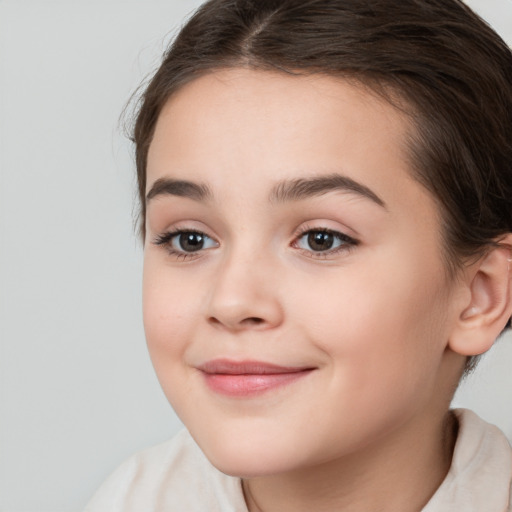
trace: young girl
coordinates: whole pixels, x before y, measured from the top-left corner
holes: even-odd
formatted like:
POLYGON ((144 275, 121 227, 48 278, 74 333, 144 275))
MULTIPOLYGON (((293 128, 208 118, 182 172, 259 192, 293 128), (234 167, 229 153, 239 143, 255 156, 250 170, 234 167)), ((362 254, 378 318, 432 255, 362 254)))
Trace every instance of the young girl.
POLYGON ((166 395, 187 429, 171 441, 134 456, 114 473, 89 504, 87 512, 211 511, 478 512, 511 511, 512 450, 503 434, 468 410, 448 410, 459 380, 505 329, 512 313, 512 54, 500 38, 459 0, 209 0, 184 26, 142 97, 134 129, 144 245, 144 324, 153 364, 166 395))

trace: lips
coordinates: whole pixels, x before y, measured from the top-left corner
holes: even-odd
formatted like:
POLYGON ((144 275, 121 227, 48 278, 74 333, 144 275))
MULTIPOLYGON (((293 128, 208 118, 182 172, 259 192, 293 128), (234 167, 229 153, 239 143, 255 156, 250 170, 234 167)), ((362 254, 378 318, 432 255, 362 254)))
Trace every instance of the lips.
POLYGON ((290 384, 309 375, 315 369, 311 367, 293 367, 281 366, 259 361, 246 361, 236 362, 223 359, 217 359, 205 363, 197 368, 202 372, 208 388, 213 392, 232 397, 248 397, 263 394, 290 384))

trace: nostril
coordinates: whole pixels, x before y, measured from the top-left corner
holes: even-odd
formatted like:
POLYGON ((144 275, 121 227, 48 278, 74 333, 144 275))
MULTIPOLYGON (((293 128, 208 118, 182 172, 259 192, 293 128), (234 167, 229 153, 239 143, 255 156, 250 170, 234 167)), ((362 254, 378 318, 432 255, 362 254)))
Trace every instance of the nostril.
POLYGON ((256 317, 250 317, 245 319, 241 322, 244 324, 255 325, 259 325, 265 322, 264 321, 262 318, 256 317))
POLYGON ((212 325, 216 327, 225 327, 229 329, 238 330, 248 329, 255 328, 263 326, 267 323, 265 319, 257 316, 253 316, 243 317, 240 319, 227 317, 227 318, 212 316, 208 317, 208 322, 212 325))

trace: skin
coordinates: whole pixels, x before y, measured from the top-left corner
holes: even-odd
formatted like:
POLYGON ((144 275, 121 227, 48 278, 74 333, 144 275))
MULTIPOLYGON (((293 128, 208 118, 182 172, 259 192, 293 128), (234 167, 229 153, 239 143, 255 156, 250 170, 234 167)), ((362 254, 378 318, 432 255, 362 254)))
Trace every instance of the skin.
POLYGON ((162 387, 173 407, 211 462, 223 472, 244 478, 244 490, 249 510, 416 511, 423 507, 447 474, 453 449, 455 427, 447 410, 465 358, 451 349, 449 341, 471 296, 459 280, 447 281, 443 265, 439 214, 433 199, 425 189, 410 177, 407 155, 402 143, 411 126, 393 107, 361 88, 327 76, 301 77, 244 69, 215 71, 188 84, 169 100, 159 118, 148 156, 148 193, 162 179, 184 180, 208 186, 211 195, 202 199, 161 192, 148 199, 144 264, 144 322, 150 354, 162 387), (198 366, 215 358, 264 361, 284 366, 315 368, 301 379, 253 397, 228 397, 210 390, 198 366), (354 191, 333 189, 311 197, 282 201, 268 198, 278 182, 336 174, 346 176, 371 190, 385 205, 354 191), (354 238, 356 245, 337 238, 338 251, 313 251, 303 231, 328 229, 354 238), (166 243, 154 243, 170 230, 198 230, 207 236, 204 249, 186 254, 177 236, 166 243))

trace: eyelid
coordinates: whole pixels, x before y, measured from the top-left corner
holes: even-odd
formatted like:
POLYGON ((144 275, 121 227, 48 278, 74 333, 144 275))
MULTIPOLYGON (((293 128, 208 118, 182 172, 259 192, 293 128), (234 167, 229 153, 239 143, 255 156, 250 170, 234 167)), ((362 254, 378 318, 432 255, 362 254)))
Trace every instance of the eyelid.
POLYGON ((171 256, 179 260, 187 260, 196 259, 202 256, 204 252, 213 248, 211 247, 203 248, 190 252, 178 250, 172 246, 172 241, 181 234, 186 233, 196 233, 206 238, 214 241, 217 247, 221 244, 213 237, 207 234, 204 230, 188 227, 173 227, 157 235, 153 238, 152 243, 157 246, 162 246, 167 252, 171 256))
POLYGON ((170 228, 157 235, 153 238, 152 243, 156 245, 161 245, 170 241, 174 237, 180 234, 185 233, 196 233, 204 236, 211 239, 215 239, 210 236, 203 231, 193 228, 170 228))
POLYGON ((359 245, 360 241, 352 236, 348 235, 341 230, 328 227, 322 223, 316 225, 310 224, 303 225, 294 233, 292 245, 294 247, 305 255, 313 259, 326 259, 337 254, 349 252, 359 245), (346 242, 335 248, 324 251, 316 251, 304 249, 297 246, 298 241, 306 234, 312 232, 324 232, 332 234, 346 242))
MULTIPOLYGON (((310 223, 301 225, 295 232, 292 239, 291 246, 306 256, 313 259, 327 259, 341 253, 347 253, 360 244, 359 240, 341 230, 326 226, 326 221, 320 221, 314 224, 310 223), (342 242, 339 246, 323 251, 317 251, 304 248, 298 246, 298 241, 310 232, 322 232, 331 234, 342 242)), ((220 244, 215 237, 206 233, 207 230, 198 229, 193 227, 181 226, 177 225, 157 235, 152 239, 152 243, 157 246, 162 246, 170 256, 180 260, 186 260, 199 258, 207 251, 220 246, 220 244), (172 243, 175 238, 184 233, 196 233, 206 238, 211 240, 215 243, 214 247, 201 248, 196 251, 187 251, 176 249, 172 243)))
POLYGON ((348 228, 338 227, 332 227, 328 225, 328 221, 324 220, 317 220, 319 221, 312 222, 310 221, 300 225, 295 231, 292 238, 298 238, 307 233, 313 231, 326 232, 340 235, 355 242, 359 243, 358 235, 349 235, 347 231, 354 231, 348 228))

